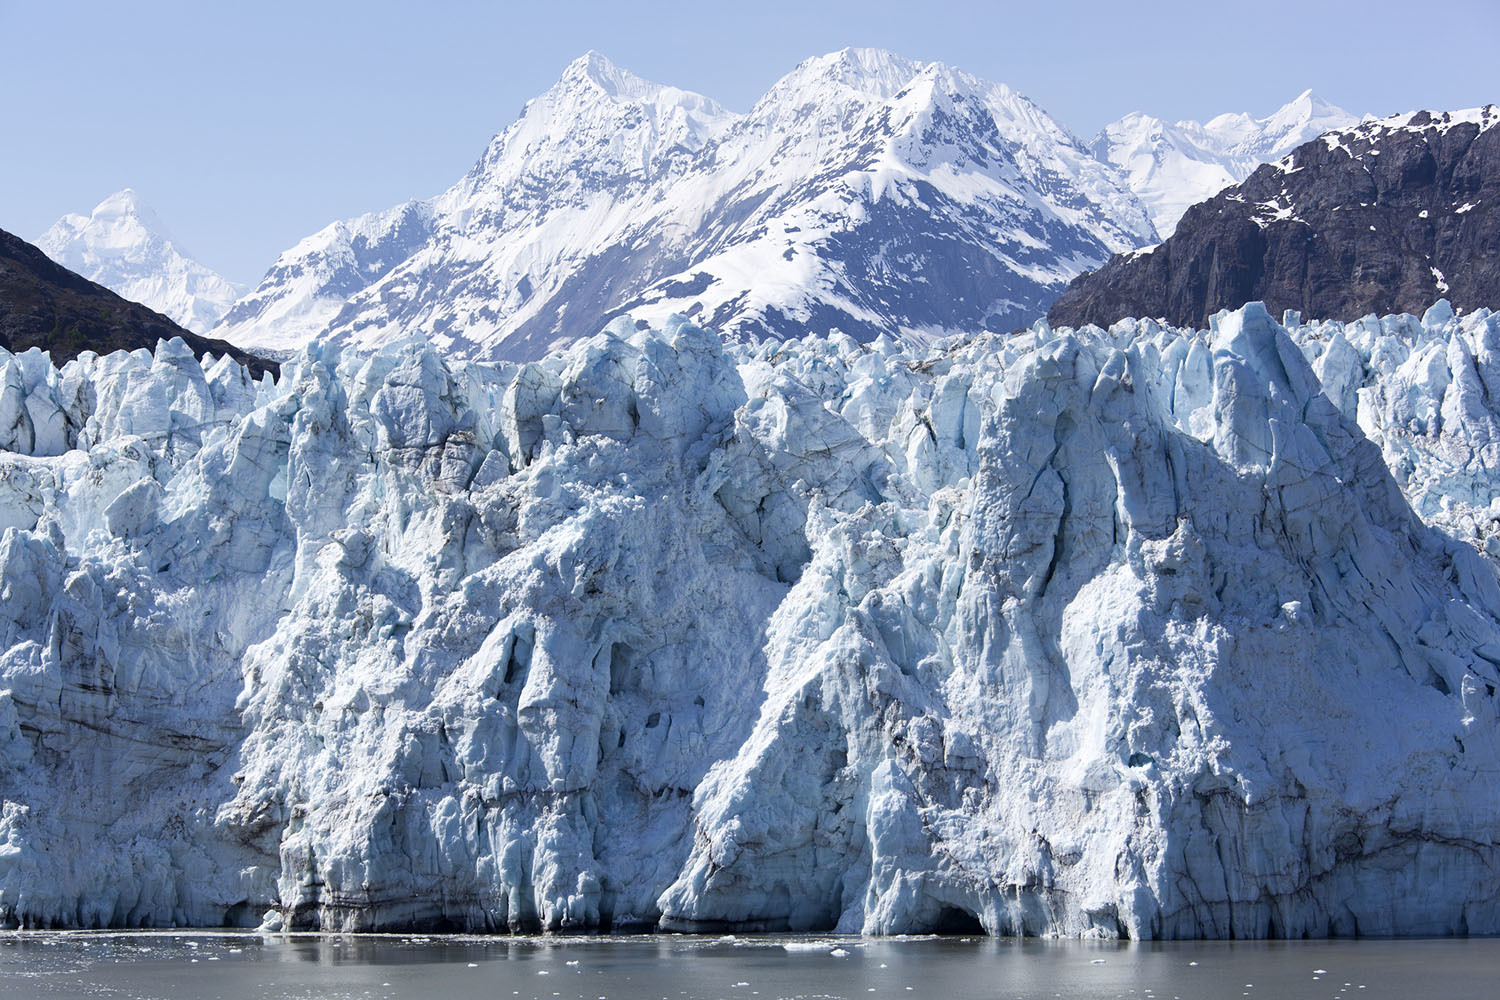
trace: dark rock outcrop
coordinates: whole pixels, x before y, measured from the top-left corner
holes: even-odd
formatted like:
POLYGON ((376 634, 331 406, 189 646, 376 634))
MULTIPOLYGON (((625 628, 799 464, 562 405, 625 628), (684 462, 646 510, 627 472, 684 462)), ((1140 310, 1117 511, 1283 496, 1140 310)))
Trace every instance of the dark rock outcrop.
POLYGON ((1118 254, 1099 270, 1076 278, 1048 312, 1048 321, 1057 326, 1107 325, 1127 316, 1163 318, 1172 324, 1202 326, 1213 313, 1259 300, 1274 312, 1293 308, 1312 318, 1349 320, 1372 313, 1420 312, 1442 296, 1460 310, 1500 306, 1500 126, 1500 108, 1492 105, 1471 111, 1436 114, 1421 112, 1366 123, 1310 141, 1279 162, 1261 166, 1246 181, 1188 209, 1173 236, 1152 250, 1118 254))
POLYGON ((59 366, 86 350, 105 355, 117 350, 154 349, 157 341, 180 337, 198 356, 210 351, 216 356, 228 354, 258 377, 264 372, 278 370, 274 362, 243 351, 224 341, 203 337, 184 329, 165 316, 117 294, 53 262, 40 249, 0 229, 0 346, 16 354, 35 346, 50 352, 53 363, 59 366))

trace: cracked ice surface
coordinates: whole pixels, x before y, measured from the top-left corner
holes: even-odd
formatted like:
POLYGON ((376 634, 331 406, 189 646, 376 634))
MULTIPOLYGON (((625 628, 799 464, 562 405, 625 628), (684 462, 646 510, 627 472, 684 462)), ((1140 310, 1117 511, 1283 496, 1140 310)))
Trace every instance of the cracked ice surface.
POLYGON ((685 322, 638 333, 629 323, 528 365, 449 364, 420 343, 356 353, 314 346, 257 385, 226 360, 201 364, 178 344, 51 367, 36 351, 0 364, 0 916, 27 925, 257 924, 335 929, 653 926, 913 931, 978 922, 989 932, 1154 936, 1500 932, 1499 582, 1487 554, 1500 316, 1455 317, 1440 304, 1423 317, 1281 327, 1252 305, 1197 333, 1144 322, 947 342, 922 355, 840 336, 733 349, 685 322))

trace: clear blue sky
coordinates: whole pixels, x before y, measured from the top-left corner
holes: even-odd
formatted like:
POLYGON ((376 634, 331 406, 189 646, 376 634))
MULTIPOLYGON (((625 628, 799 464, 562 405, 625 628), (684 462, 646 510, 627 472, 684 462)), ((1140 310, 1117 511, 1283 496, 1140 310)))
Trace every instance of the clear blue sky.
POLYGON ((437 193, 461 176, 526 100, 549 87, 569 61, 593 47, 641 76, 707 94, 733 110, 746 110, 769 85, 803 59, 849 45, 883 47, 913 59, 942 61, 1019 89, 1084 138, 1129 110, 1200 120, 1228 110, 1265 115, 1307 87, 1354 113, 1466 107, 1500 100, 1494 45, 1500 26, 1500 0, 1295 0, 1248 0, 1244 3, 1033 0, 1028 3, 807 0, 522 3, 265 0, 244 3, 0 0, 0 91, 4 96, 0 174, 0 227, 32 240, 65 211, 85 211, 114 190, 134 186, 192 254, 236 280, 255 281, 280 251, 333 220, 437 193))

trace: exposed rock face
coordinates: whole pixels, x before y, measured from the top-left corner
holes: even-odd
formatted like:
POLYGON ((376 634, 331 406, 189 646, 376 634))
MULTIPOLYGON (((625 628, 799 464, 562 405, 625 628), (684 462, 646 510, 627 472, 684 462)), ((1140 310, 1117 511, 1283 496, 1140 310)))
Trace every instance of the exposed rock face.
POLYGON ((53 262, 39 249, 9 233, 0 230, 0 348, 19 353, 33 347, 49 352, 54 363, 63 363, 87 351, 103 354, 121 350, 154 349, 158 341, 180 338, 198 354, 227 355, 259 375, 276 366, 225 342, 195 335, 159 313, 123 297, 53 262))
POLYGON ((1419 312, 1440 296, 1461 310, 1500 306, 1500 127, 1500 108, 1491 107, 1438 115, 1424 112, 1366 123, 1310 141, 1279 162, 1260 167, 1247 180, 1188 210, 1173 236, 1155 248, 1115 256, 1100 270, 1076 279, 1047 313, 1055 325, 1109 324, 1125 316, 1153 316, 1177 324, 1202 325, 1216 311, 1262 300, 1273 310, 1293 309, 1328 319, 1352 319, 1372 313, 1419 312))
POLYGON ((977 921, 988 931, 1157 937, 1500 932, 1500 585, 1493 562, 1415 516, 1381 456, 1401 456, 1407 489, 1462 479, 1469 512, 1500 510, 1488 431, 1500 417, 1500 317, 1485 314, 1284 330, 1253 306, 1200 333, 1141 324, 974 339, 916 356, 884 338, 865 348, 842 336, 739 349, 687 323, 638 333, 629 322, 532 365, 448 364, 423 344, 362 353, 312 348, 258 387, 224 360, 206 372, 179 346, 49 368, 36 352, 3 361, 0 459, 0 913, 15 923, 68 926, 248 923, 350 929, 656 926, 916 931, 977 921))

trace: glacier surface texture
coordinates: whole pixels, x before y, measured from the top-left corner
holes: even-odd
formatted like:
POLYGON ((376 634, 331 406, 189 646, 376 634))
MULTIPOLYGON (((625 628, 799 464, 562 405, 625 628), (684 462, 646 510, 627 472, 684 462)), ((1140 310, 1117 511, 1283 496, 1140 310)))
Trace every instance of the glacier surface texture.
POLYGON ((1254 304, 1196 333, 1143 322, 941 342, 919 353, 883 337, 863 346, 844 336, 731 347, 683 320, 639 332, 629 320, 536 363, 448 363, 423 342, 359 352, 314 345, 257 385, 227 360, 200 362, 177 343, 52 367, 40 352, 0 359, 0 917, 27 926, 235 925, 318 929, 763 928, 1218 937, 1500 932, 1499 593, 1491 533, 1500 522, 1500 314, 1455 315, 1441 303, 1423 317, 1282 326, 1254 304))

